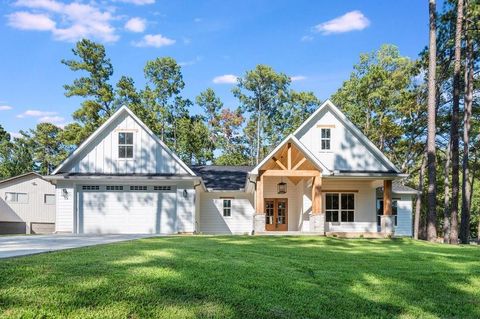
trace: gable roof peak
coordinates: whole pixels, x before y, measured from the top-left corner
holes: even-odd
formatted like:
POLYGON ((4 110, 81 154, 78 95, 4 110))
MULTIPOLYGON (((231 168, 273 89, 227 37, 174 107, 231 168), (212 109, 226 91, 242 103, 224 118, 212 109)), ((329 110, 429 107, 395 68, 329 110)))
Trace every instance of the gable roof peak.
POLYGON ((161 140, 154 133, 141 119, 137 117, 131 109, 125 105, 122 105, 99 127, 85 140, 52 172, 51 175, 55 175, 56 174, 69 163, 98 136, 103 131, 113 122, 125 112, 135 120, 155 141, 157 143, 161 145, 167 152, 171 156, 180 164, 180 166, 192 176, 196 176, 196 174, 161 140))

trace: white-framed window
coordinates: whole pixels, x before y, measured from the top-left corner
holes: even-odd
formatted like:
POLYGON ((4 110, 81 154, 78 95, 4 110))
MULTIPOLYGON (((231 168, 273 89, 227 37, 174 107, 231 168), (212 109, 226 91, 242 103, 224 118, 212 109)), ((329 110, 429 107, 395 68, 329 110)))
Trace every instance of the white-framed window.
POLYGON ((55 203, 55 194, 44 194, 44 203, 48 205, 54 205, 55 203))
MULTIPOLYGON (((377 226, 381 226, 381 216, 383 215, 384 203, 383 199, 377 199, 377 205, 376 203, 377 213, 377 226)), ((392 199, 392 214, 394 217, 394 226, 397 226, 398 203, 398 199, 392 199)))
POLYGON ((106 188, 107 191, 119 191, 123 190, 123 186, 121 185, 107 185, 106 188))
POLYGON ((28 203, 28 194, 26 193, 7 192, 6 192, 5 197, 5 201, 7 202, 23 204, 28 203))
POLYGON ((355 197, 354 193, 327 193, 325 196, 326 201, 325 205, 326 219, 327 222, 342 223, 347 223, 354 222, 355 218, 355 197))
POLYGON ((98 185, 83 185, 82 188, 82 190, 99 190, 100 188, 100 186, 98 185))
POLYGON ((321 128, 321 150, 330 150, 331 146, 331 129, 329 128, 321 128))
POLYGON ((132 185, 134 186, 130 186, 130 190, 133 191, 147 191, 147 188, 149 188, 145 185, 132 185))
POLYGON ((171 186, 169 185, 155 185, 154 188, 155 191, 169 191, 171 190, 171 186))
POLYGON ((223 199, 223 216, 226 217, 231 217, 231 199, 223 199))
POLYGON ((133 157, 133 133, 131 132, 119 132, 118 135, 118 157, 121 159, 132 159, 133 157))

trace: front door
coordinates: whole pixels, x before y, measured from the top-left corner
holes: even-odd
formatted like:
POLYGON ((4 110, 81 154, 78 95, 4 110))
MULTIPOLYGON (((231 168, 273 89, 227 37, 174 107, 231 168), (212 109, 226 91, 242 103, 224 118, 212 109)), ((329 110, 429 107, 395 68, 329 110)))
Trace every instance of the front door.
POLYGON ((287 222, 288 224, 288 200, 283 198, 279 199, 265 199, 266 231, 287 231, 288 229, 287 222))

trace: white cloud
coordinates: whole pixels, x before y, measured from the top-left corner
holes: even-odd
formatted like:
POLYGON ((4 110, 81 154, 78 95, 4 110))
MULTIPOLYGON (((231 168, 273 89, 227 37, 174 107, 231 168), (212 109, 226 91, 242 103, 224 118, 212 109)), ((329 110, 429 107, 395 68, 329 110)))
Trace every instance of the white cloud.
POLYGON ((305 35, 303 36, 302 36, 300 40, 303 42, 309 42, 313 40, 314 38, 313 36, 309 35, 305 35))
POLYGON ((39 122, 45 122, 55 124, 62 123, 66 120, 63 117, 59 116, 44 116, 38 119, 39 122))
POLYGON ((296 76, 291 76, 290 78, 292 82, 300 81, 308 79, 307 78, 307 77, 302 75, 298 75, 296 76))
POLYGON ((236 84, 237 82, 237 76, 231 74, 228 74, 224 75, 218 76, 213 79, 213 83, 218 84, 236 84))
POLYGON ((8 21, 8 25, 14 28, 25 30, 48 31, 54 30, 56 23, 52 20, 45 14, 34 14, 27 12, 22 11, 20 12, 16 12, 11 14, 7 16, 8 21))
POLYGON ((321 33, 325 35, 329 34, 349 32, 349 31, 362 30, 369 26, 370 22, 367 17, 365 17, 363 13, 357 10, 351 11, 341 16, 315 26, 314 30, 321 33))
POLYGON ((139 33, 144 32, 146 28, 146 20, 138 17, 134 17, 134 18, 129 19, 126 23, 124 27, 129 31, 139 33))
POLYGON ((196 56, 194 59, 186 61, 182 61, 178 63, 179 65, 183 67, 188 66, 194 65, 195 64, 201 61, 202 59, 202 57, 200 56, 196 56))
POLYGON ((6 105, 0 105, 0 111, 5 111, 12 110, 13 108, 12 106, 6 105))
POLYGON ((152 35, 153 34, 148 34, 143 37, 141 41, 135 42, 132 44, 138 47, 155 47, 157 48, 165 46, 173 45, 176 41, 172 39, 165 37, 160 34, 152 35))
POLYGON ((128 3, 136 5, 144 5, 151 4, 155 3, 155 0, 118 0, 118 1, 126 3, 128 3))
POLYGON ((33 110, 28 110, 24 112, 18 115, 17 114, 17 118, 34 117, 45 117, 55 115, 59 113, 50 111, 33 110))
POLYGON ((67 4, 54 0, 17 0, 14 5, 20 7, 28 8, 34 10, 34 12, 27 12, 23 11, 15 12, 7 16, 11 27, 24 30, 50 31, 56 40, 73 42, 83 38, 94 38, 106 42, 116 42, 119 38, 115 28, 111 22, 117 18, 109 11, 100 9, 94 1, 89 4, 74 2, 67 4))
POLYGON ((193 21, 197 23, 201 22, 204 20, 201 18, 194 18, 194 20, 193 21))

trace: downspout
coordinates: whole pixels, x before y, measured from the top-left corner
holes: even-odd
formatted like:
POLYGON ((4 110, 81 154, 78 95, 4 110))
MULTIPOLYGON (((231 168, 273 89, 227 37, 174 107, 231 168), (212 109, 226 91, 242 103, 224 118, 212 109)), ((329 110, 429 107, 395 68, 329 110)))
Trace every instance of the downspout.
MULTIPOLYGON (((195 211, 196 213, 194 214, 197 215, 197 210, 196 212, 197 204, 196 187, 201 186, 202 184, 201 180, 198 184, 195 184, 194 183, 193 188, 195 191, 194 198, 195 211)), ((199 225, 198 221, 195 215, 195 226, 194 234, 196 234, 198 233, 199 225)))

